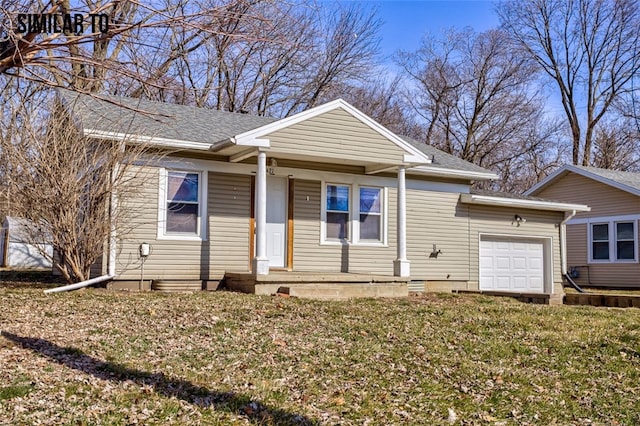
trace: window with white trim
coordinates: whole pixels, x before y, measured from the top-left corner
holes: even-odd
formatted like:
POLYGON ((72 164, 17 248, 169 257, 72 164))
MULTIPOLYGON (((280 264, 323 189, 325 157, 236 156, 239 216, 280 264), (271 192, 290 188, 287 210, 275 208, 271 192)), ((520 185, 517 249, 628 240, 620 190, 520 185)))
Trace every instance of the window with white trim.
POLYGON ((381 242, 383 231, 382 227, 383 223, 382 212, 382 189, 370 187, 359 187, 359 241, 368 241, 381 242))
POLYGON ((165 170, 161 178, 161 195, 159 233, 159 238, 184 239, 201 239, 203 232, 203 211, 204 205, 202 173, 194 171, 165 170))
POLYGON ((348 240, 350 237, 350 186, 328 184, 326 187, 326 226, 325 237, 329 240, 348 240))
POLYGON ((337 184, 325 184, 325 197, 322 214, 324 223, 323 242, 346 242, 358 244, 372 244, 379 245, 385 243, 385 216, 384 189, 379 187, 337 184))
POLYGON ((636 223, 635 219, 634 221, 615 221, 592 223, 589 224, 589 261, 592 263, 605 263, 609 262, 614 263, 637 262, 638 258, 638 243, 636 223))

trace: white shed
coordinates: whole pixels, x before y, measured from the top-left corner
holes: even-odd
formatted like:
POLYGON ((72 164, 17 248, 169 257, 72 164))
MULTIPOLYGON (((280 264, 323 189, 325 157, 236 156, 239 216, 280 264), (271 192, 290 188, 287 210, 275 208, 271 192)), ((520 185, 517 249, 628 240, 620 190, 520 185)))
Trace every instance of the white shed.
POLYGON ((0 266, 15 269, 52 269, 51 259, 53 254, 53 249, 51 245, 46 242, 44 237, 40 238, 34 237, 35 224, 25 219, 6 216, 0 231, 0 266), (46 257, 43 253, 47 253, 46 257))

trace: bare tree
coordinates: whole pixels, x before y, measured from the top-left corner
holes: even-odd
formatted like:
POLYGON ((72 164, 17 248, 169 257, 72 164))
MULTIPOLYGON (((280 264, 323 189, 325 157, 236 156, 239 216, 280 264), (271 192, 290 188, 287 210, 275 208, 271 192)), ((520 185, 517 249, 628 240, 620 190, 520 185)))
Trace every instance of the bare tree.
POLYGON ((221 110, 250 112, 258 115, 287 116, 316 105, 341 88, 368 82, 374 75, 378 45, 377 31, 380 23, 375 14, 354 3, 346 7, 328 11, 326 5, 316 6, 312 1, 295 3, 258 1, 228 3, 208 34, 182 27, 172 28, 169 39, 172 55, 158 67, 151 84, 146 80, 134 90, 133 96, 143 95, 158 100, 190 103, 221 110), (255 16, 262 17, 257 26, 255 16))
POLYGON ((557 125, 545 119, 542 101, 535 88, 535 65, 526 58, 513 56, 507 37, 500 31, 496 30, 480 33, 466 30, 462 32, 450 31, 442 38, 426 38, 418 51, 400 53, 399 60, 409 78, 409 83, 406 98, 422 121, 425 130, 419 139, 470 162, 493 170, 501 174, 504 179, 498 184, 501 188, 514 187, 514 182, 509 180, 529 169, 523 160, 533 153, 541 153, 557 141, 557 125))
POLYGON ((620 119, 615 122, 607 123, 601 121, 596 130, 594 140, 594 153, 591 164, 596 167, 627 171, 635 171, 639 169, 640 163, 640 138, 638 133, 631 118, 620 119))
POLYGON ((522 51, 535 61, 556 85, 572 136, 572 159, 574 164, 590 165, 598 123, 610 113, 614 102, 630 90, 630 84, 640 69, 640 14, 637 1, 631 0, 520 0, 499 3, 498 10, 503 27, 517 42, 522 51))
POLYGON ((89 140, 81 133, 67 107, 56 101, 54 106, 45 115, 42 120, 32 120, 28 117, 16 117, 22 124, 20 135, 11 141, 4 139, 0 148, 11 160, 11 169, 6 171, 13 179, 13 196, 17 201, 12 207, 12 213, 31 222, 33 226, 27 235, 36 247, 42 247, 43 240, 54 248, 54 257, 43 249, 42 254, 50 259, 55 267, 69 283, 89 279, 90 267, 104 254, 111 232, 115 229, 118 235, 127 235, 132 222, 130 217, 135 211, 135 205, 129 202, 130 208, 120 208, 112 204, 112 196, 117 193, 119 198, 118 206, 126 205, 128 200, 135 200, 138 185, 145 180, 140 178, 133 164, 146 149, 143 145, 125 147, 126 141, 103 141, 89 140))

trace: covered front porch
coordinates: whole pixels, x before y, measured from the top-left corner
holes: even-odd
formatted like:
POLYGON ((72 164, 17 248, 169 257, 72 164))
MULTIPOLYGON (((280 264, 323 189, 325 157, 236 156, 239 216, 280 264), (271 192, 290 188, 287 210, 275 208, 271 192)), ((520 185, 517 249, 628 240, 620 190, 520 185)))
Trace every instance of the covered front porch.
MULTIPOLYGON (((253 284, 237 284, 242 287, 253 286, 251 293, 268 282, 286 284, 290 278, 278 276, 272 280, 266 277, 278 272, 315 271, 319 262, 329 274, 355 272, 348 266, 354 256, 359 259, 358 272, 376 271, 376 262, 387 262, 395 277, 410 278, 410 267, 407 255, 406 230, 406 169, 430 163, 429 157, 342 101, 336 101, 325 105, 213 144, 210 149, 213 153, 226 157, 229 163, 241 165, 255 165, 251 184, 250 265, 241 280, 234 274, 231 281, 253 284), (297 211, 304 209, 306 232, 312 220, 315 229, 301 238, 294 235, 299 228, 297 211), (340 261, 327 267, 326 262, 313 257, 340 255, 340 261), (303 267, 299 270, 296 256, 300 246, 305 246, 303 267), (351 172, 328 172, 336 167, 359 169, 351 172), (280 166, 293 161, 303 166, 295 169, 280 166), (303 171, 310 164, 314 165, 313 177, 303 171), (362 254, 366 249, 372 257, 363 263, 362 254), (389 215, 387 204, 395 206, 393 214, 389 215), (308 213, 317 208, 317 217, 308 213), (324 165, 326 174, 318 167, 324 165), (308 181, 318 182, 310 187, 308 181), (305 188, 298 188, 301 180, 305 188), (389 256, 391 249, 395 255, 389 256)), ((356 283, 394 282, 388 278, 380 279, 359 275, 355 277, 346 274, 340 279, 323 279, 321 274, 312 273, 314 278, 309 278, 306 273, 297 277, 294 282, 356 283)), ((275 284, 270 284, 268 293, 273 293, 275 284)))

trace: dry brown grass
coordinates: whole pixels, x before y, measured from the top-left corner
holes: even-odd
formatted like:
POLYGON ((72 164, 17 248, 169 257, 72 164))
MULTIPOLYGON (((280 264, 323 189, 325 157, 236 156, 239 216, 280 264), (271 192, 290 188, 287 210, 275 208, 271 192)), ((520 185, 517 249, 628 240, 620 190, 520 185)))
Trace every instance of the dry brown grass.
POLYGON ((0 424, 339 424, 343 425, 422 424, 640 424, 640 310, 526 305, 509 299, 467 295, 429 295, 398 300, 359 300, 344 302, 320 302, 219 292, 190 294, 130 294, 93 290, 45 296, 40 289, 0 288, 0 424))

